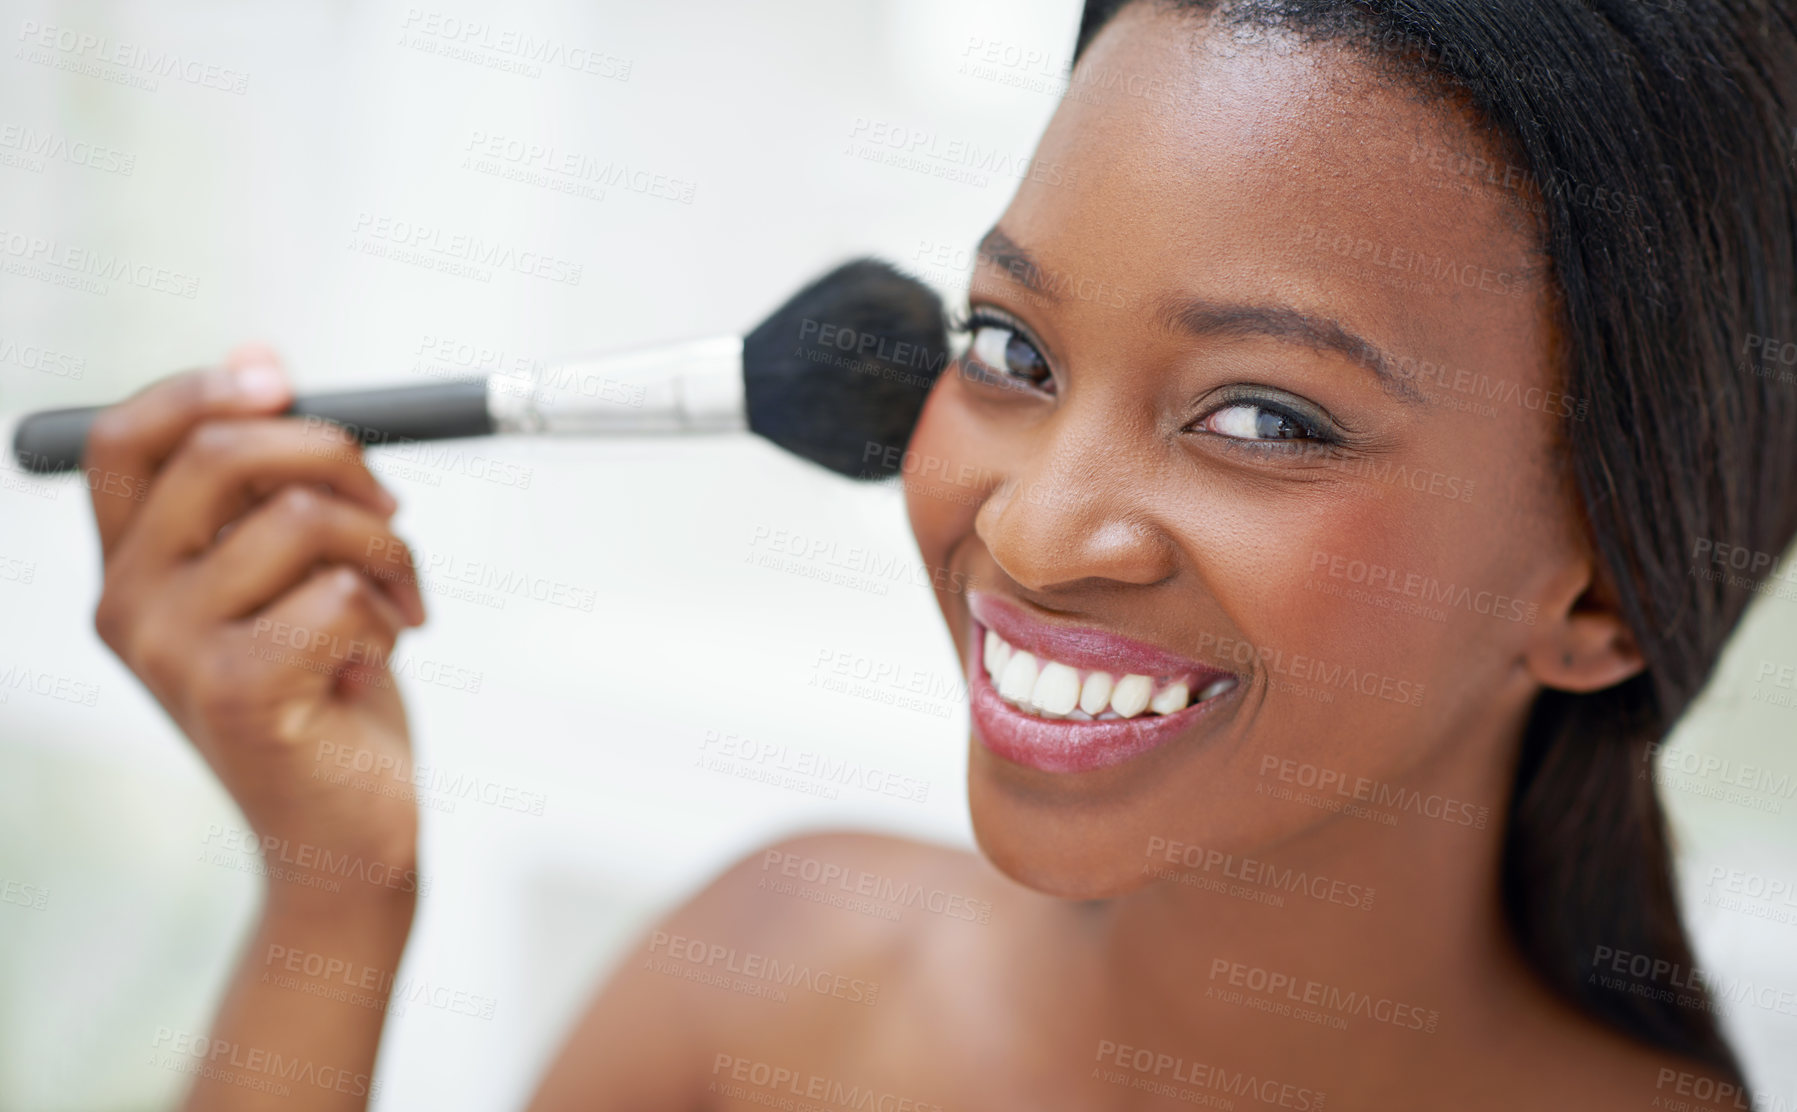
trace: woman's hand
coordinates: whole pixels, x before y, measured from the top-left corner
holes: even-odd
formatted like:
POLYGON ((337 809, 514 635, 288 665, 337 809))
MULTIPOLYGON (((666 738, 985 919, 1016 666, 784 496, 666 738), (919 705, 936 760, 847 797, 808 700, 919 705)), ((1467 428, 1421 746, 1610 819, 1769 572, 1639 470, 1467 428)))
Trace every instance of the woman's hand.
POLYGON ((386 664, 401 630, 425 618, 408 551, 388 527, 397 505, 366 468, 359 446, 337 427, 311 420, 275 417, 292 399, 276 358, 264 348, 234 350, 225 367, 165 378, 98 416, 84 458, 104 557, 104 586, 94 619, 100 638, 135 672, 194 743, 239 805, 268 853, 271 901, 376 884, 392 889, 395 875, 415 879, 417 814, 404 709, 386 664), (338 873, 334 862, 345 862, 336 885, 299 874, 338 873))

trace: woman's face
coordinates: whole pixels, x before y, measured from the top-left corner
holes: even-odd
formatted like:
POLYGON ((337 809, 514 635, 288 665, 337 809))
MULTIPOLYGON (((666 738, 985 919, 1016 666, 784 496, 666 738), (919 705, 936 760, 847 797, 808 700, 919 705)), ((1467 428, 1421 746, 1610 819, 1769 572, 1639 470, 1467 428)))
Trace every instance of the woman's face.
POLYGON ((1062 896, 1110 896, 1144 884, 1143 859, 1154 839, 1234 853, 1269 848, 1341 821, 1304 791, 1347 802, 1405 785, 1445 797, 1451 822, 1500 821, 1514 742, 1538 685, 1527 659, 1584 586, 1587 569, 1569 491, 1552 463, 1556 429, 1583 412, 1556 389, 1548 278, 1519 174, 1475 140, 1460 114, 1334 49, 1246 42, 1141 4, 1118 17, 1091 46, 1015 197, 983 245, 971 292, 973 338, 965 369, 943 375, 912 438, 907 481, 910 515, 926 563, 969 591, 940 596, 974 693, 971 804, 981 848, 1014 879, 1062 896))

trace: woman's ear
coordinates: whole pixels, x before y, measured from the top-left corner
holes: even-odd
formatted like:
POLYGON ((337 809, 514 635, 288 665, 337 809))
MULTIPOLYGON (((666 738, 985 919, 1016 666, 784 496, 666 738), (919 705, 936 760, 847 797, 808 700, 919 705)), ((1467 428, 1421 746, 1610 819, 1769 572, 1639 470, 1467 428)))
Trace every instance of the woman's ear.
POLYGON ((1597 572, 1588 554, 1572 561, 1541 609, 1539 626, 1525 654, 1524 666, 1541 686, 1576 693, 1588 693, 1611 687, 1640 673, 1646 665, 1634 636, 1624 619, 1614 591, 1603 574, 1597 572))

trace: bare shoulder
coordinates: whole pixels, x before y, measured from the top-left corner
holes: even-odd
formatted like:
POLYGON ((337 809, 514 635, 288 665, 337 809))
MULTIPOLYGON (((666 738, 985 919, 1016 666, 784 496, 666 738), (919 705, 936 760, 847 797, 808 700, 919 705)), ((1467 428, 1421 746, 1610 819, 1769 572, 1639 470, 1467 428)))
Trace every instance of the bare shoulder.
POLYGON ((1747 1108, 1750 1097, 1713 1067, 1641 1042, 1563 1002, 1555 1001, 1550 1010, 1538 1011, 1536 1021, 1515 1023, 1507 1044, 1488 1058, 1490 1067, 1499 1071, 1487 1092, 1508 1092, 1512 1108, 1518 1088, 1530 1090, 1538 1101, 1537 1107, 1573 1107, 1594 1112, 1640 1112, 1645 1109, 1747 1108))
POLYGON ((1588 1042, 1589 1056, 1565 1055, 1568 1071, 1582 1067, 1588 1091, 1581 1106, 1602 1111, 1635 1112, 1642 1109, 1747 1108, 1752 1096, 1711 1066, 1630 1040, 1608 1031, 1588 1042))
POLYGON ((1002 876, 982 856, 966 850, 872 834, 831 832, 784 839, 740 860, 662 926, 647 946, 686 967, 702 961, 705 972, 691 974, 695 982, 712 988, 705 1002, 720 1035, 744 1029, 744 1022, 768 1036, 766 1043, 840 1041, 845 1047, 880 1023, 914 1010, 912 1003, 922 995, 974 988, 964 980, 949 985, 937 974, 1002 944, 999 935, 1021 923, 1039 897, 1002 876), (785 1005, 772 1015, 753 1001, 771 1001, 785 1005))
POLYGON ((622 957, 544 1082, 533 1111, 627 1107, 706 1108, 718 1102, 720 1093, 752 1099, 757 1080, 880 1073, 879 1058, 906 1050, 890 1037, 911 1010, 904 997, 945 989, 929 971, 961 964, 944 960, 943 950, 994 945, 990 925, 1013 903, 1031 897, 973 852, 864 833, 820 833, 786 839, 741 858, 657 924, 622 957), (620 1087, 620 1074, 640 1079, 620 1087))
POLYGON ((829 948, 859 951, 902 944, 934 920, 989 924, 995 904, 1021 893, 975 852, 864 832, 828 832, 790 838, 747 856, 722 875, 685 909, 695 921, 761 934, 794 935, 829 948))

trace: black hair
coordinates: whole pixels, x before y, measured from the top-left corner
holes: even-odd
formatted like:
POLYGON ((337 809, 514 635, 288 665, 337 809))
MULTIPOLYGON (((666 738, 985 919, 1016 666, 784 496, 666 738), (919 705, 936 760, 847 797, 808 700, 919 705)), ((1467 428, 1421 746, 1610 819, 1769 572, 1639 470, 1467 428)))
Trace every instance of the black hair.
POLYGON ((1797 341, 1797 11, 1785 0, 1086 0, 1074 62, 1109 19, 1132 1, 1208 14, 1239 30, 1258 27, 1346 47, 1425 86, 1457 89, 1474 118, 1468 122, 1539 182, 1542 244, 1551 266, 1564 341, 1562 389, 1585 407, 1585 418, 1562 436, 1562 459, 1582 503, 1590 543, 1647 664, 1641 675, 1595 694, 1543 693, 1525 730, 1507 817, 1502 873, 1504 913, 1527 961, 1559 995, 1620 1032, 1744 1080, 1703 992, 1619 991, 1598 977, 1597 955, 1628 951, 1695 968, 1676 900, 1666 823, 1655 789, 1652 754, 1703 685, 1766 571, 1797 533, 1797 388, 1750 357, 1797 341), (1704 556, 1727 544, 1754 552, 1753 575, 1720 574, 1704 556))

